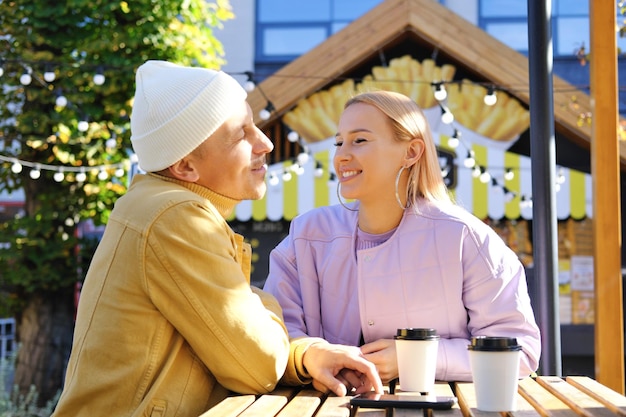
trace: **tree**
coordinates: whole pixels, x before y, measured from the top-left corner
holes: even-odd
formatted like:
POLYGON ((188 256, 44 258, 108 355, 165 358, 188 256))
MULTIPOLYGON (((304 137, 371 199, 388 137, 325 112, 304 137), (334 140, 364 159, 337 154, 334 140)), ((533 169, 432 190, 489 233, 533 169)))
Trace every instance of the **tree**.
POLYGON ((62 385, 64 369, 70 350, 73 328, 75 287, 83 277, 96 244, 78 233, 78 225, 85 220, 105 224, 113 204, 126 190, 130 150, 129 118, 134 90, 134 69, 148 59, 161 59, 213 68, 222 65, 222 46, 213 35, 212 28, 233 17, 228 0, 217 0, 210 4, 203 0, 141 0, 135 1, 75 0, 65 2, 0 0, 0 68, 3 93, 0 97, 0 191, 25 190, 25 209, 23 215, 0 224, 0 283, 0 301, 17 319, 17 339, 20 346, 16 363, 15 382, 24 393, 34 384, 39 390, 41 404, 53 397, 62 385))

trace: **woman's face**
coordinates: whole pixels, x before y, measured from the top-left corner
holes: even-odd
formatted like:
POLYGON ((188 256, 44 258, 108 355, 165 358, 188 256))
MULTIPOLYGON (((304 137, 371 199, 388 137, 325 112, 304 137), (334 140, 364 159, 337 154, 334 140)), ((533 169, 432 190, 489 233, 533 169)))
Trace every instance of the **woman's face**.
POLYGON ((344 198, 360 200, 362 204, 374 203, 389 198, 395 200, 395 179, 398 172, 403 165, 407 154, 407 143, 400 142, 395 140, 391 122, 386 115, 372 105, 361 103, 355 103, 346 108, 341 116, 336 137, 336 152, 334 158, 334 166, 337 177, 341 185, 341 192, 344 198))

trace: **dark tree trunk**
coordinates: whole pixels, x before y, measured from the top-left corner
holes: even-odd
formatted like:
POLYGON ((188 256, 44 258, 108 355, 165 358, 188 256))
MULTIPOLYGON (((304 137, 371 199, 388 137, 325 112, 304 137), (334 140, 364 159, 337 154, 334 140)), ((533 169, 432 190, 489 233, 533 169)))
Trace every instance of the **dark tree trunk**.
POLYGON ((73 289, 68 289, 60 293, 37 294, 29 299, 25 308, 17 320, 17 340, 20 345, 16 361, 14 383, 18 385, 21 393, 27 392, 31 385, 35 386, 39 394, 39 407, 44 405, 53 398, 62 387, 66 364, 71 348, 74 324, 74 314, 73 289))

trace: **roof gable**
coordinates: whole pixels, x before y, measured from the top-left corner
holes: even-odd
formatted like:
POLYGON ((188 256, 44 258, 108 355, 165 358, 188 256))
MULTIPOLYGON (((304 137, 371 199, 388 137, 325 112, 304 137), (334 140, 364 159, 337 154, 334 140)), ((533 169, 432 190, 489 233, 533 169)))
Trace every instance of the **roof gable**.
MULTIPOLYGON (((452 58, 458 65, 469 69, 495 85, 506 88, 510 94, 526 104, 530 104, 528 58, 507 46, 448 9, 432 0, 386 0, 315 48, 290 63, 263 81, 258 88, 250 94, 249 101, 255 115, 266 106, 268 98, 274 107, 272 116, 268 121, 256 120, 261 128, 271 123, 295 106, 299 100, 341 79, 365 61, 407 36, 411 36, 438 53, 452 58)), ((553 81, 554 118, 556 131, 586 149, 590 149, 591 127, 589 123, 581 123, 581 115, 591 114, 590 96, 555 75, 553 81)), ((622 164, 626 164, 626 143, 620 142, 620 152, 622 164)))

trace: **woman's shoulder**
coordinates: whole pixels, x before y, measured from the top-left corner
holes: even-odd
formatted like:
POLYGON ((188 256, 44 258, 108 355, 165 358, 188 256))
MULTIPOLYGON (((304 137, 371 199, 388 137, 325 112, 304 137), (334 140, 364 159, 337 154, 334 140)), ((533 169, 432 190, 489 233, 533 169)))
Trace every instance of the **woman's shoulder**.
POLYGON ((446 224, 484 233, 488 232, 491 228, 480 219, 461 206, 455 203, 447 203, 429 202, 421 199, 415 211, 415 218, 429 221, 439 225, 446 224))
POLYGON ((327 236, 347 233, 352 234, 356 226, 357 216, 357 211, 353 212, 346 209, 340 205, 332 205, 315 208, 299 215, 292 220, 290 234, 303 235, 327 236))

